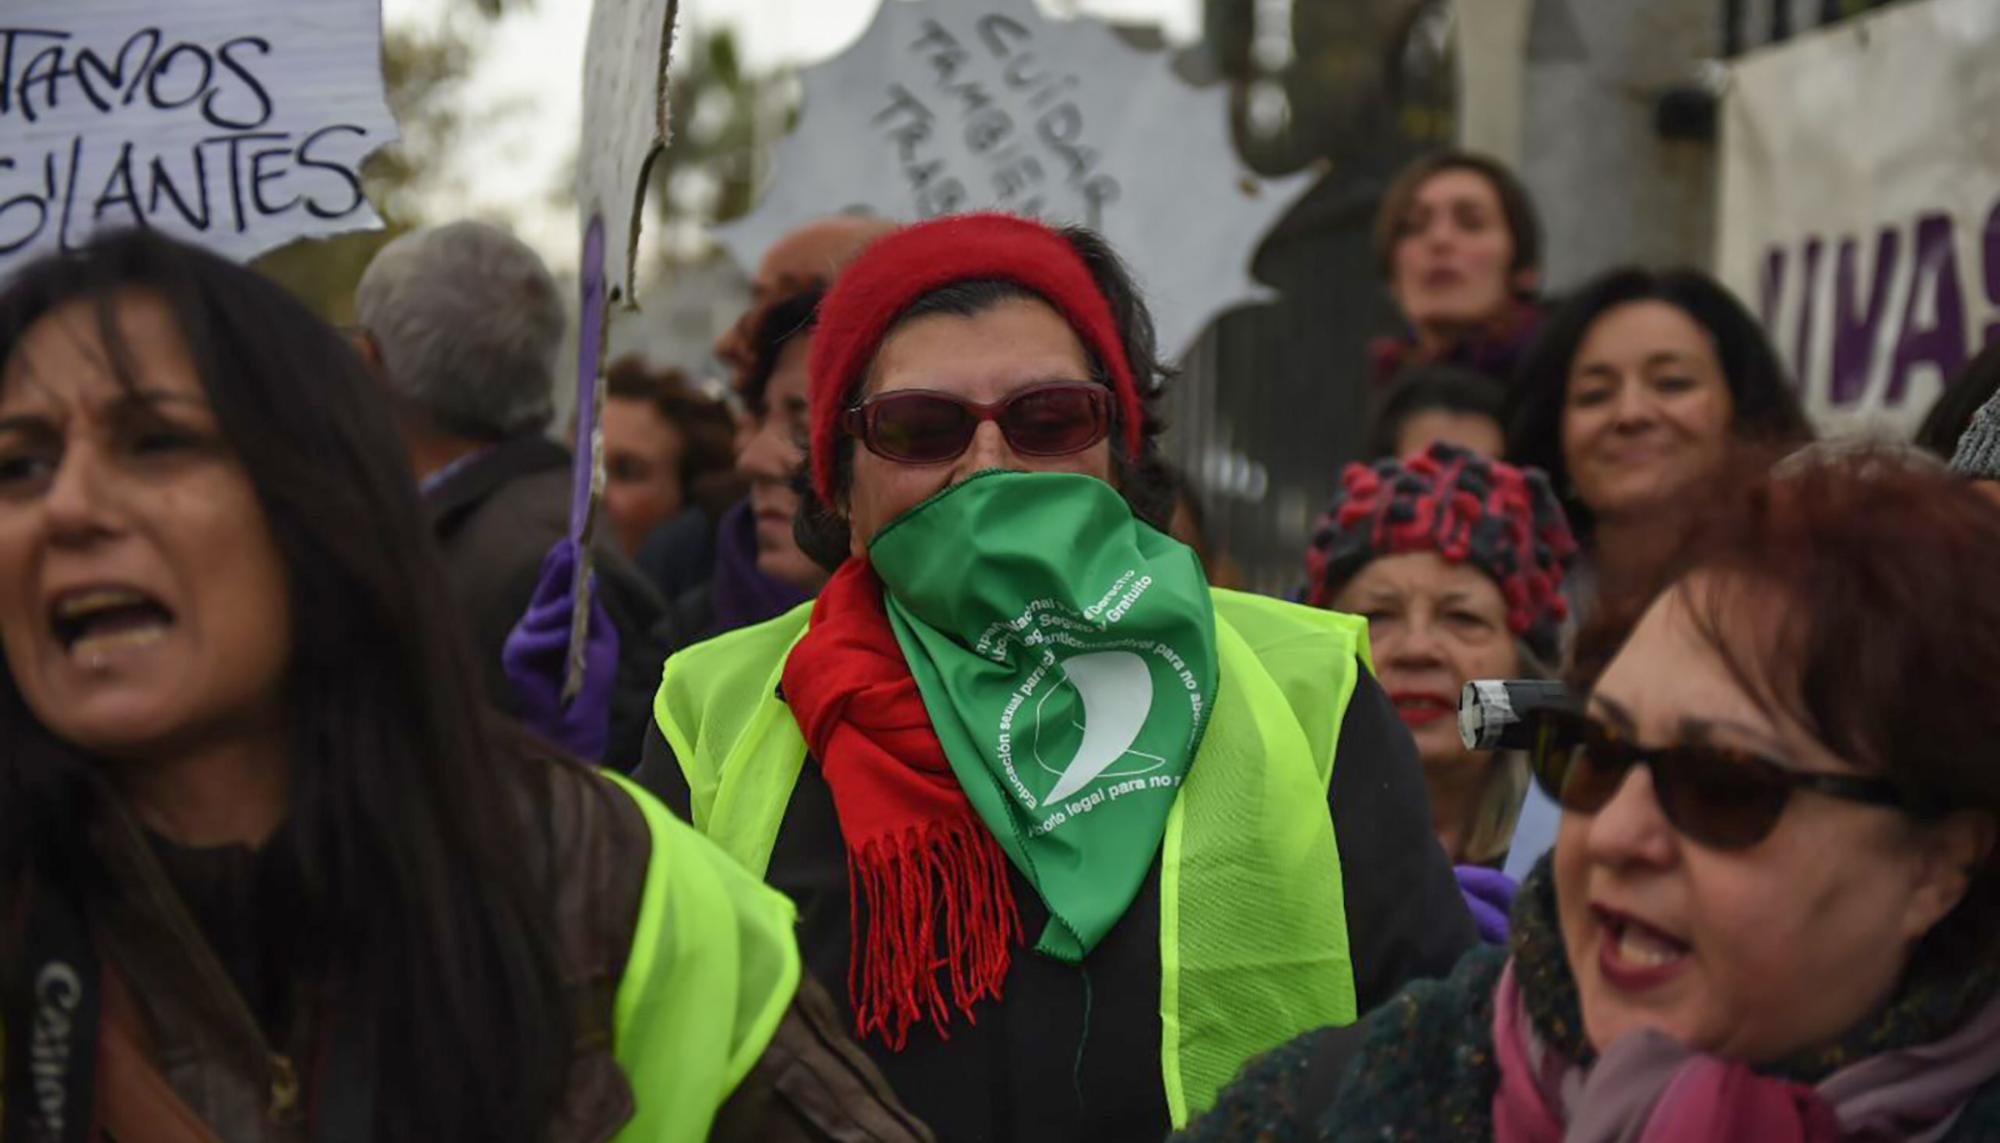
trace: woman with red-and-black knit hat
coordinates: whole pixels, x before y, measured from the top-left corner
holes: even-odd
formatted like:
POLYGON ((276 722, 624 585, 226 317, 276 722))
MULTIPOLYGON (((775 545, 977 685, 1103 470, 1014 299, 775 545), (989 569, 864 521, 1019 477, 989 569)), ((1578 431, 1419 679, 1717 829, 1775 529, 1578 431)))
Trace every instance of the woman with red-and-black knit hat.
POLYGON ((1410 743, 1367 667, 1365 625, 1356 618, 1209 588, 1192 551, 1166 536, 1152 409, 1163 387, 1147 315, 1117 258, 1093 235, 996 214, 916 224, 878 240, 845 270, 822 306, 811 359, 811 495, 800 520, 801 546, 835 570, 819 600, 779 619, 688 649, 668 661, 655 711, 683 785, 667 792, 712 839, 799 901, 806 962, 818 976, 841 981, 857 1034, 914 1111, 951 1140, 1156 1139, 1204 1108, 1247 1058, 1316 1023, 1346 1024, 1411 977, 1442 973, 1473 940, 1472 925, 1437 845, 1410 743))
POLYGON ((1561 584, 1578 548, 1551 487, 1539 471, 1487 460, 1457 446, 1439 443, 1413 458, 1349 465, 1308 551, 1309 603, 1366 617, 1377 675, 1414 738, 1424 767, 1439 839, 1456 863, 1496 864, 1505 856, 1528 780, 1525 759, 1466 749, 1455 718, 1460 690, 1471 679, 1549 677, 1558 658, 1558 629, 1568 613, 1561 584))

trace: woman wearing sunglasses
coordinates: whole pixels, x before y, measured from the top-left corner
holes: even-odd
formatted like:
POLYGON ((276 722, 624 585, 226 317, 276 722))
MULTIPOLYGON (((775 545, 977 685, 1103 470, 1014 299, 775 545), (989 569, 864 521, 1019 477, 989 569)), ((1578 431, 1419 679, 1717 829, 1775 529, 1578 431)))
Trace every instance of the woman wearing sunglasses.
POLYGON ((1194 552, 1162 534, 1171 499, 1157 475, 1155 402, 1162 386, 1148 319, 1119 263, 1096 237, 1002 215, 925 222, 878 240, 843 272, 823 304, 812 350, 810 484, 801 546, 836 571, 815 606, 682 652, 667 663, 657 709, 696 825, 800 903, 806 963, 847 985, 845 1001, 863 1043, 914 1111, 950 1140, 1155 1139, 1203 1107, 1245 1060, 1313 1024, 1346 1023, 1411 977, 1446 972, 1474 935, 1430 822, 1409 740, 1365 666, 1365 626, 1355 618, 1208 588, 1194 552))
MULTIPOLYGON (((1538 716, 1531 755, 1536 779, 1565 811, 1555 851, 1521 887, 1511 949, 1473 953, 1446 982, 1414 987, 1356 1028, 1307 1036, 1259 1063, 1191 1137, 1233 1140, 1284 1123, 1319 1139, 1684 1140, 1980 1140, 2000 1138, 2000 877, 1994 846, 2000 811, 2000 682, 2000 512, 1941 473, 1912 471, 1889 457, 1849 455, 1761 481, 1717 519, 1610 660, 1580 711, 1538 716)), ((1626 629, 1607 616, 1585 630, 1584 657, 1626 629)))

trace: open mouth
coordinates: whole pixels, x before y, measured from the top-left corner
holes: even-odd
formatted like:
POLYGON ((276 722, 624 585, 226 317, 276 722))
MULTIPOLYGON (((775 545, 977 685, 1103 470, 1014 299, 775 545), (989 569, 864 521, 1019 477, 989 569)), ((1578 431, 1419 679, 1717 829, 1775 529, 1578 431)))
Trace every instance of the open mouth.
POLYGON ((1602 928, 1602 963, 1614 982, 1643 987, 1663 979, 1674 971, 1692 950, 1687 943, 1627 914, 1594 904, 1590 909, 1602 928))
POLYGON ((62 593, 50 604, 49 615, 52 633, 71 655, 102 654, 110 650, 148 645, 162 639, 175 621, 171 610, 148 594, 129 588, 89 588, 62 593))

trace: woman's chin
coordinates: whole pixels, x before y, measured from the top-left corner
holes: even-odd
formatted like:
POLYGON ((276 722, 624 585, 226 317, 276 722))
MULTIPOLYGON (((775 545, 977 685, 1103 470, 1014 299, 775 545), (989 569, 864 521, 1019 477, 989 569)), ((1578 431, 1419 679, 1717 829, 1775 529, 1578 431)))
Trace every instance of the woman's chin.
POLYGON ((158 753, 171 743, 188 739, 195 719, 169 697, 140 691, 100 693, 63 707, 59 718, 43 720, 50 733, 82 752, 114 760, 143 758, 158 753))

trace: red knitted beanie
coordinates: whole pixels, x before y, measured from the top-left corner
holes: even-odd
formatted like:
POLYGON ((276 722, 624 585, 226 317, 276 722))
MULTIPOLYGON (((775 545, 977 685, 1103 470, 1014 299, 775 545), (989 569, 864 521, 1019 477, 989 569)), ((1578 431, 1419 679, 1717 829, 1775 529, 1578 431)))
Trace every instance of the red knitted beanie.
POLYGON ((1061 315, 1110 377, 1122 416, 1127 454, 1138 456, 1144 411, 1110 306, 1078 252, 1060 233, 1040 223, 1008 214, 981 213, 949 217, 908 226, 876 240, 842 271, 821 304, 809 355, 812 483, 822 502, 834 503, 834 453, 845 412, 888 330, 906 310, 928 293, 954 283, 991 278, 1013 282, 1037 294, 1061 315))

